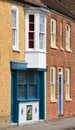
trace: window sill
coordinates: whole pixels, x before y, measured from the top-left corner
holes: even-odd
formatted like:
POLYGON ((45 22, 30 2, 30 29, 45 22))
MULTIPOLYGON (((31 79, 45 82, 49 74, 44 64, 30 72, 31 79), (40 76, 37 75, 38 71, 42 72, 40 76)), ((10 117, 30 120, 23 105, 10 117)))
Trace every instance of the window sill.
POLYGON ((61 47, 59 47, 61 48, 59 49, 63 51, 65 49, 61 47))
POLYGON ((71 49, 67 48, 66 47, 66 51, 71 53, 73 51, 71 49))
POLYGON ((58 49, 58 47, 56 46, 51 46, 52 49, 58 49))
POLYGON ((17 49, 13 49, 13 52, 19 52, 21 51, 17 49))
POLYGON ((25 50, 26 53, 45 53, 46 55, 46 51, 42 50, 25 50))
POLYGON ((31 102, 34 101, 32 102, 39 101, 39 99, 38 99, 19 99, 16 101, 21 102, 31 102))
POLYGON ((69 98, 65 100, 67 101, 65 102, 68 102, 73 101, 71 100, 73 99, 69 98))
POLYGON ((51 103, 56 103, 57 102, 56 98, 55 100, 51 100, 51 103))

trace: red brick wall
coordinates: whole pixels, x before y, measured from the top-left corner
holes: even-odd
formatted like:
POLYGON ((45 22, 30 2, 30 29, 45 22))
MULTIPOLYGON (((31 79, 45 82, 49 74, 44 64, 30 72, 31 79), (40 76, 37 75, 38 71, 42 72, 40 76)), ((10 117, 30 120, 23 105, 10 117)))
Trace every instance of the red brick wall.
POLYGON ((58 67, 62 67, 63 69, 63 117, 68 116, 73 116, 75 113, 75 24, 72 20, 67 18, 67 17, 61 15, 53 12, 52 11, 49 15, 48 13, 47 20, 47 62, 48 66, 47 77, 47 94, 46 92, 47 96, 47 103, 46 101, 47 105, 47 120, 53 119, 56 118, 60 117, 58 115, 58 67), (51 67, 54 66, 56 67, 56 96, 57 102, 52 103, 50 99, 50 67, 51 67), (65 96, 65 70, 67 67, 70 68, 71 72, 71 86, 70 84, 71 90, 71 97, 72 101, 66 101, 65 96), (57 26, 56 33, 56 44, 58 48, 59 49, 52 49, 50 45, 50 19, 52 18, 56 19, 57 24, 55 25, 57 26), (72 52, 70 52, 66 51, 65 40, 66 42, 65 38, 66 34, 66 24, 69 24, 71 27, 71 48, 72 52), (59 37, 60 31, 60 24, 61 20, 63 23, 63 46, 64 50, 61 50, 60 47, 60 35, 59 37))

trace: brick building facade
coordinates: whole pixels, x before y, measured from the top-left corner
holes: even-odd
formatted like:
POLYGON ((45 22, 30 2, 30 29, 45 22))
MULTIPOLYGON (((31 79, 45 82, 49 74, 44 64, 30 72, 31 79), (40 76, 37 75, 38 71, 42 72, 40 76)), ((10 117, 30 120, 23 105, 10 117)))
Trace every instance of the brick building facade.
POLYGON ((46 95, 47 93, 46 99, 47 97, 47 118, 48 120, 60 117, 64 117, 71 116, 75 115, 75 89, 74 85, 75 69, 75 33, 75 24, 73 20, 65 16, 55 12, 50 12, 47 17, 47 61, 48 67, 46 87, 47 89, 46 95), (70 32, 69 39, 67 39, 68 36, 67 31, 67 26, 68 24, 70 28, 70 32), (69 47, 67 47, 67 41, 69 40, 69 47), (50 20, 55 20, 56 24, 54 25, 53 21, 50 20), (54 26, 57 29, 53 31, 54 26), (68 69, 69 73, 67 75, 67 71, 68 69), (50 42, 56 42, 54 43, 50 44, 52 43, 50 42), (55 44, 53 47, 52 44, 55 44), (50 39, 53 38, 52 40, 50 39), (55 31, 55 35, 54 33, 55 31), (55 40, 54 38, 55 36, 55 40), (54 32, 51 32, 52 31, 54 32))
POLYGON ((0 104, 0 128, 2 124, 4 125, 16 123, 19 124, 35 122, 41 120, 50 120, 56 118, 60 116, 66 117, 67 116, 73 116, 75 113, 75 98, 74 94, 75 92, 74 85, 75 69, 74 65, 75 59, 74 61, 75 55, 75 47, 74 43, 75 39, 75 25, 74 21, 70 18, 59 13, 54 12, 49 10, 41 1, 35 0, 33 3, 33 0, 26 1, 24 0, 20 0, 18 3, 18 0, 9 1, 7 0, 3 1, 1 0, 0 3, 0 46, 1 50, 0 51, 0 104), (48 64, 48 69, 46 68, 48 64))

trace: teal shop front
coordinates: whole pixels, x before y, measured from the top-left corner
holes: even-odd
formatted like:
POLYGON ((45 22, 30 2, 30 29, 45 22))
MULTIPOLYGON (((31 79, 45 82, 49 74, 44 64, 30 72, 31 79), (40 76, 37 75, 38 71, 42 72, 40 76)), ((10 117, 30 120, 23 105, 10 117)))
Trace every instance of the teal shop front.
POLYGON ((45 91, 44 82, 44 74, 46 70, 35 68, 37 69, 28 69, 27 67, 27 63, 18 61, 12 61, 10 62, 11 70, 11 123, 17 123, 18 125, 23 124, 25 124, 38 121, 40 120, 44 120, 45 118, 45 99, 44 95, 45 91))

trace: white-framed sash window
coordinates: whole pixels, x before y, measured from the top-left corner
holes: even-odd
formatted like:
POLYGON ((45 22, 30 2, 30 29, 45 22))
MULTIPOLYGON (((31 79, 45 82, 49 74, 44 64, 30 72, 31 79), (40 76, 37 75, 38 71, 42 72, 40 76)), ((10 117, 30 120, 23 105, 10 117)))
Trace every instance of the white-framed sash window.
POLYGON ((52 48, 56 48, 56 20, 52 18, 51 21, 51 46, 52 48))
POLYGON ((19 19, 18 8, 16 6, 12 6, 12 40, 13 50, 15 50, 15 51, 19 49, 18 46, 19 48, 18 41, 18 31, 19 23, 18 25, 19 19))
POLYGON ((63 47, 63 22, 61 20, 60 25, 60 49, 63 50, 64 50, 63 47))
POLYGON ((66 24, 66 49, 69 50, 70 50, 71 43, 70 30, 70 25, 68 24, 66 24))
POLYGON ((25 28, 26 30, 26 51, 38 51, 38 50, 42 52, 45 52, 46 50, 46 16, 43 14, 35 13, 31 13, 27 12, 26 15, 25 19, 26 18, 25 28))

